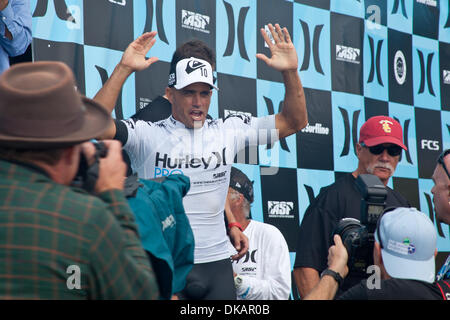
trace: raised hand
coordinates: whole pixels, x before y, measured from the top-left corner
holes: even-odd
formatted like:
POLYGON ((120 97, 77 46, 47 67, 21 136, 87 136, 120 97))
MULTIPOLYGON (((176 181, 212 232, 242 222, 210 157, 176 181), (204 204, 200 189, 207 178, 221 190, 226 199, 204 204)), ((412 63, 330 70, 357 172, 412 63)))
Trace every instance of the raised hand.
POLYGON ((258 53, 256 57, 262 60, 269 66, 281 72, 291 70, 297 70, 298 66, 298 60, 297 53, 295 47, 292 42, 287 28, 281 28, 279 24, 275 24, 275 28, 272 24, 269 24, 268 27, 271 34, 273 38, 275 43, 272 42, 266 32, 262 27, 261 33, 271 52, 271 58, 268 58, 266 55, 258 53))
POLYGON ((127 68, 131 72, 144 70, 145 69, 155 62, 159 59, 156 57, 146 58, 147 54, 152 47, 156 41, 156 31, 152 31, 143 34, 131 43, 130 44, 125 51, 120 62, 120 66, 127 68))

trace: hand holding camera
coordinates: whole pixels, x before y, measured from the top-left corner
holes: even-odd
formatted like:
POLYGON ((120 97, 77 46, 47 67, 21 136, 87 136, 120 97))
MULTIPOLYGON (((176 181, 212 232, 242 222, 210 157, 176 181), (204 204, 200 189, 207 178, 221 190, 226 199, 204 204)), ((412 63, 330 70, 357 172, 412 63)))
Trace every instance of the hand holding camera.
POLYGON ((95 144, 90 142, 83 143, 79 169, 74 184, 84 189, 90 193, 98 194, 107 190, 118 189, 123 191, 126 172, 126 166, 122 158, 121 144, 119 141, 109 140, 103 140, 103 141, 95 144))
POLYGON ((329 248, 328 255, 328 268, 338 273, 344 278, 348 275, 349 269, 347 265, 348 255, 347 250, 342 241, 339 235, 335 234, 333 238, 335 244, 329 248))

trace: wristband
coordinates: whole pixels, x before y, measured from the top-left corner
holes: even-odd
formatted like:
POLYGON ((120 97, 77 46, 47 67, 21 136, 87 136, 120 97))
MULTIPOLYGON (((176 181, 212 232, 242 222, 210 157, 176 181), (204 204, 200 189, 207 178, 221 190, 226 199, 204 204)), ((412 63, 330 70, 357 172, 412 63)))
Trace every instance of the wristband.
POLYGON ((326 275, 330 276, 335 279, 335 280, 338 284, 339 288, 341 286, 344 280, 340 274, 339 273, 327 268, 327 269, 324 270, 321 275, 321 278, 326 275))
POLYGON ((243 231, 243 229, 240 223, 236 222, 232 222, 228 224, 228 228, 230 229, 235 226, 235 227, 239 228, 242 233, 243 231))

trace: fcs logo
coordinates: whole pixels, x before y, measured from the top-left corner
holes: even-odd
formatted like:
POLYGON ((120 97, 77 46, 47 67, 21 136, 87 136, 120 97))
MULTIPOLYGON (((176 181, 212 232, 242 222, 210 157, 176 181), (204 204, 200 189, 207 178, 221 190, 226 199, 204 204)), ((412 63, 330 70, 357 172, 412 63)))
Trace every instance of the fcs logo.
POLYGON ((295 217, 291 213, 294 207, 294 203, 293 202, 281 201, 268 201, 268 209, 269 217, 274 218, 293 218, 295 217))
POLYGON ((421 141, 421 149, 427 149, 431 151, 438 151, 440 148, 439 141, 423 139, 421 141))
MULTIPOLYGON (((321 32, 324 26, 323 24, 319 25, 316 25, 314 29, 312 47, 314 63, 315 70, 320 74, 325 75, 323 70, 320 61, 319 52, 319 43, 321 32)), ((300 22, 303 30, 305 50, 304 55, 303 62, 301 66, 300 71, 308 70, 309 66, 311 53, 310 36, 309 28, 308 24, 300 19, 300 22)))
POLYGON ((379 122, 382 126, 382 130, 386 133, 391 133, 392 129, 392 128, 389 126, 394 124, 391 121, 387 120, 382 120, 379 122))
MULTIPOLYGON (((250 7, 242 7, 239 12, 239 15, 237 29, 238 44, 240 56, 245 60, 250 61, 247 52, 245 45, 244 30, 246 17, 250 7)), ((223 56, 231 56, 234 50, 235 36, 235 20, 234 15, 233 8, 231 4, 225 1, 223 1, 227 13, 229 29, 228 30, 228 40, 226 48, 223 56)))
POLYGON ((424 92, 425 86, 425 82, 427 82, 428 89, 429 93, 433 96, 435 96, 435 95, 432 84, 432 72, 431 67, 434 54, 435 53, 429 53, 427 57, 426 74, 426 78, 425 75, 425 66, 424 55, 422 51, 418 49, 417 50, 420 64, 421 72, 421 77, 419 89, 418 93, 421 94, 424 92))
POLYGON ((206 15, 204 15, 186 10, 182 9, 182 16, 181 21, 183 29, 184 28, 209 34, 210 32, 211 31, 207 29, 207 26, 209 26, 210 22, 210 17, 206 15))
POLYGON ((405 83, 406 79, 407 69, 407 65, 405 57, 402 51, 398 50, 395 54, 394 59, 394 75, 396 80, 399 85, 403 85, 405 83))
POLYGON ((348 62, 356 64, 360 64, 360 49, 356 48, 349 47, 342 45, 336 45, 336 59, 339 61, 348 62))
POLYGON ((368 83, 372 83, 374 79, 375 69, 376 71, 378 84, 384 87, 381 75, 381 69, 380 64, 382 45, 383 47, 383 41, 382 39, 377 41, 376 55, 373 53, 375 53, 374 44, 374 39, 370 36, 368 36, 369 44, 371 55, 371 65, 369 75, 367 82, 368 83))

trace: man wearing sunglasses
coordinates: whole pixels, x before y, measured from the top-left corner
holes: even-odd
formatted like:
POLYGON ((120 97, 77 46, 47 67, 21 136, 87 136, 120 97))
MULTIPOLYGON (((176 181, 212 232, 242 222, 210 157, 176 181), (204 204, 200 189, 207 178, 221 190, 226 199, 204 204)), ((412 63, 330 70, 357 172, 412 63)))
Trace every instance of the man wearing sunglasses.
MULTIPOLYGON (((423 213, 414 208, 391 208, 386 210, 380 218, 375 233, 375 243, 373 252, 374 262, 378 269, 378 279, 362 281, 341 295, 338 299, 348 300, 448 300, 447 295, 450 291, 449 283, 435 283, 435 261, 437 236, 433 222, 423 213)), ((348 271, 347 262, 348 254, 340 238, 337 234, 334 238, 335 244, 329 249, 328 262, 328 269, 345 277, 348 271)), ((339 285, 333 276, 324 276, 317 285, 305 299, 318 300, 328 300, 334 297, 339 285)))
MULTIPOLYGON (((434 208, 436 213, 437 220, 450 226, 450 175, 449 171, 450 167, 450 149, 446 149, 439 157, 434 171, 432 177, 434 184, 433 188, 431 190, 433 197, 434 208)), ((437 275, 437 280, 450 279, 450 254, 449 256, 437 275)))
MULTIPOLYGON (((299 232, 296 259, 294 266, 294 277, 301 297, 306 296, 315 285, 319 282, 321 273, 326 269, 328 248, 332 245, 331 235, 342 218, 353 218, 361 220, 361 195, 356 183, 356 178, 361 174, 374 174, 381 180, 386 187, 387 192, 386 207, 410 207, 409 203, 404 197, 387 186, 389 179, 394 173, 402 151, 407 149, 403 142, 403 133, 400 124, 395 120, 386 116, 376 116, 367 120, 360 129, 359 141, 355 146, 358 159, 358 165, 355 171, 345 175, 329 186, 322 188, 319 194, 306 210, 299 232)), ((341 289, 345 291, 369 275, 350 273, 341 289)))

